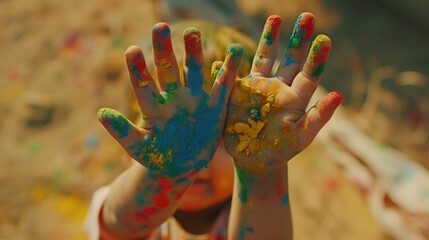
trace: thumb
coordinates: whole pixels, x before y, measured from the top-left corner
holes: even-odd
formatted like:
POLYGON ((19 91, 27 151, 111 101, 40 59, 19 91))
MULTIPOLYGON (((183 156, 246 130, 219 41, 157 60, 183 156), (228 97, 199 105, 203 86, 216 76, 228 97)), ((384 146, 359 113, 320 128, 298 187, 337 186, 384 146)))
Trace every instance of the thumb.
POLYGON ((129 155, 135 159, 137 159, 136 152, 135 154, 133 150, 138 142, 142 142, 143 132, 138 128, 129 120, 121 113, 113 109, 107 108, 103 108, 98 111, 97 115, 99 120, 106 129, 110 134, 126 151, 129 155))
POLYGON ((343 95, 339 92, 330 92, 324 96, 317 102, 315 106, 308 111, 298 122, 300 131, 299 134, 301 144, 305 147, 309 145, 313 141, 317 134, 322 128, 330 119, 337 108, 341 103, 343 99, 343 95))

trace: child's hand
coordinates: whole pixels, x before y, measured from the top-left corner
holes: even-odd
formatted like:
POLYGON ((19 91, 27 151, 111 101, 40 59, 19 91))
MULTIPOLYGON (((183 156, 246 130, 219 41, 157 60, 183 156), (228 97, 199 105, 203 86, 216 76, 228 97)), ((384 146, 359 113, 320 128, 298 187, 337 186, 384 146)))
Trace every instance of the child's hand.
POLYGON ((287 52, 283 61, 272 77, 271 73, 276 57, 279 32, 281 21, 280 16, 272 16, 268 18, 255 56, 250 74, 246 77, 236 82, 229 101, 227 118, 223 137, 227 150, 237 164, 249 170, 258 172, 283 166, 293 157, 310 144, 318 132, 329 119, 342 100, 342 95, 336 92, 332 92, 321 98, 316 105, 306 112, 307 105, 318 84, 331 48, 331 41, 326 35, 317 36, 307 54, 311 36, 314 28, 315 17, 309 13, 303 13, 299 17, 295 25, 294 31, 290 39, 287 52))
POLYGON ((194 28, 190 28, 184 31, 185 57, 184 71, 185 87, 180 82, 180 73, 172 47, 170 36, 170 30, 167 24, 161 23, 154 26, 152 40, 156 70, 157 84, 150 74, 141 49, 135 46, 130 47, 126 53, 126 60, 134 93, 140 106, 143 118, 140 124, 136 126, 122 114, 112 109, 104 108, 98 112, 99 119, 109 132, 122 146, 130 156, 152 171, 170 177, 174 177, 194 172, 206 166, 210 161, 219 142, 222 132, 226 115, 226 107, 241 59, 242 50, 240 45, 236 44, 230 47, 223 65, 209 94, 203 91, 203 56, 200 32, 194 28))

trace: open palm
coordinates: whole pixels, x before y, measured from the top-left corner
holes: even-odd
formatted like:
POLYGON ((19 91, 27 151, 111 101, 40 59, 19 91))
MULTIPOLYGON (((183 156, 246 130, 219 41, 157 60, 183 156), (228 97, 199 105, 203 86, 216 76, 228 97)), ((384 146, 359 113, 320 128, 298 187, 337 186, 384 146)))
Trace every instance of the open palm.
POLYGON ((126 59, 133 89, 142 113, 142 122, 137 126, 116 110, 104 108, 99 111, 99 119, 109 132, 122 146, 130 156, 149 169, 165 176, 173 177, 194 172, 206 166, 212 158, 221 136, 226 115, 226 107, 233 83, 237 74, 237 70, 241 60, 241 47, 237 45, 232 45, 229 50, 224 63, 209 94, 203 90, 203 55, 201 41, 201 34, 196 28, 188 28, 184 33, 185 52, 184 77, 185 81, 184 85, 180 83, 180 73, 172 47, 169 28, 167 24, 161 23, 154 26, 153 31, 153 45, 157 82, 152 78, 146 65, 142 51, 139 47, 133 46, 126 51, 126 59))
POLYGON ((309 52, 310 39, 314 28, 315 17, 309 13, 304 13, 299 16, 294 31, 290 39, 287 52, 283 61, 277 71, 273 71, 277 50, 278 39, 281 22, 280 16, 271 16, 267 19, 250 73, 247 77, 237 80, 231 94, 228 109, 228 113, 223 137, 227 150, 237 164, 242 165, 251 170, 258 171, 283 166, 293 157, 310 144, 320 129, 330 118, 342 99, 341 93, 332 92, 323 97, 315 106, 306 112, 307 106, 317 86, 331 47, 330 39, 324 35, 320 35, 314 40, 309 52))

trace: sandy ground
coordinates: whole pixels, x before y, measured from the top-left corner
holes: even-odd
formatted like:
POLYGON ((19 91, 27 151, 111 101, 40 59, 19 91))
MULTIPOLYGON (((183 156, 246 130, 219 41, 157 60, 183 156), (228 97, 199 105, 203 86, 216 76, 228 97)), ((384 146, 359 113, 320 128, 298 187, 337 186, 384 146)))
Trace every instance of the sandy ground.
MULTIPOLYGON (((111 0, 90 2, 81 0, 68 1, 42 0, 38 1, 4 0, 0 2, 0 97, 0 180, 3 186, 0 190, 0 239, 86 239, 82 225, 92 192, 97 188, 108 183, 128 165, 123 152, 96 120, 96 113, 99 108, 109 106, 130 114, 127 79, 124 73, 123 52, 130 44, 140 44, 150 31, 152 24, 167 17, 158 14, 153 1, 134 0, 124 1, 111 0)), ((324 149, 324 143, 317 141, 291 163, 291 199, 295 223, 294 228, 296 239, 389 239, 389 235, 372 216, 360 190, 345 177, 340 167, 333 163, 324 149)), ((259 0, 250 5, 240 0, 240 6, 249 13, 255 13, 259 10, 278 13, 285 17, 285 22, 291 22, 303 10, 315 12, 319 19, 320 31, 329 31, 340 26, 344 17, 338 10, 318 1, 292 1, 288 7, 274 0, 265 0, 263 5, 259 0), (283 6, 274 11, 272 6, 283 6)), ((340 53, 334 53, 331 72, 343 67, 340 53)), ((338 86, 347 91, 351 84, 338 86)), ((346 75, 343 69, 340 74, 346 75)))

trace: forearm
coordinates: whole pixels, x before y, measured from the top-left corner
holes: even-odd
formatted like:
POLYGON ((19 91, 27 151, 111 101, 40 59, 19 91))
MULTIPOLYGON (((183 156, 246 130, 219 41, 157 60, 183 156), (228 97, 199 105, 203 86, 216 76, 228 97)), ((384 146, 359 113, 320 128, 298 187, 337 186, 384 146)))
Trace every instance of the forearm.
POLYGON ((188 176, 173 178, 175 179, 161 177, 152 173, 140 164, 135 164, 117 178, 111 185, 111 190, 103 206, 101 217, 102 231, 107 232, 122 239, 141 237, 147 236, 162 223, 171 216, 178 206, 180 198, 192 182, 194 178, 188 176))
POLYGON ((229 227, 229 239, 292 239, 292 226, 288 192, 287 170, 287 166, 279 168, 263 173, 252 173, 235 164, 235 178, 234 189, 229 227))

